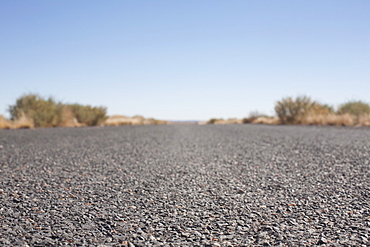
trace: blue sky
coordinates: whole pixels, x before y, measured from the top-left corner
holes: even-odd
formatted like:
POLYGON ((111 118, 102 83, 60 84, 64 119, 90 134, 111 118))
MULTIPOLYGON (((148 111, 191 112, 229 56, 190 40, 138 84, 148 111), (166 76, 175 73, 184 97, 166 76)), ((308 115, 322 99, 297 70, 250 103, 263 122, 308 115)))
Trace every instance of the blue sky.
POLYGON ((46 97, 50 96, 67 103, 77 103, 107 106, 108 114, 137 115, 172 120, 204 120, 214 117, 244 117, 255 110, 272 115, 275 102, 285 96, 307 95, 334 106, 352 99, 370 101, 370 0, 284 1, 267 0, 257 1, 221 1, 217 0, 201 1, 120 1, 67 1, 15 1, 0 1, 0 114, 8 116, 7 109, 20 95, 32 92, 46 97))

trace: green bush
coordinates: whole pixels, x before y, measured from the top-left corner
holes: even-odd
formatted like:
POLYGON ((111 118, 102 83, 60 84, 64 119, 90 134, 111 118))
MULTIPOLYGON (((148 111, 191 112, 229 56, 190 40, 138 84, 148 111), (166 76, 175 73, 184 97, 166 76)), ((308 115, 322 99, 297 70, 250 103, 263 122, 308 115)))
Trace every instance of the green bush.
POLYGON ((360 101, 350 101, 348 102, 343 104, 339 106, 338 113, 341 114, 349 114, 358 117, 364 115, 369 115, 370 113, 370 105, 364 102, 360 101))
POLYGON ((82 123, 88 126, 92 126, 99 125, 103 124, 107 117, 106 116, 106 108, 104 107, 94 107, 87 105, 86 106, 78 104, 70 104, 72 105, 68 105, 79 123, 82 123))
POLYGON ((62 119, 62 105, 50 97, 46 100, 38 95, 34 94, 27 94, 29 95, 24 95, 17 99, 16 104, 9 106, 9 110, 12 120, 18 119, 22 117, 26 117, 32 120, 35 127, 53 127, 57 126, 61 123, 62 119))

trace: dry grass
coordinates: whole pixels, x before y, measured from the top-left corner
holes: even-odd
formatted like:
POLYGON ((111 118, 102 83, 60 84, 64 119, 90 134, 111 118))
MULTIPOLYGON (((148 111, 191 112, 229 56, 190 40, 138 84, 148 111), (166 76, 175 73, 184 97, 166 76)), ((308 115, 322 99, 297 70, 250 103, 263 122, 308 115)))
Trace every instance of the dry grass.
POLYGON ((318 115, 312 114, 310 114, 302 119, 302 124, 307 125, 327 125, 328 120, 328 116, 327 115, 323 115, 317 114, 318 115))
POLYGON ((64 106, 62 110, 62 120, 60 124, 61 127, 78 127, 85 126, 85 125, 78 122, 77 119, 74 114, 71 108, 67 106, 64 106))
MULTIPOLYGON (((35 128, 35 125, 32 119, 28 117, 24 114, 21 115, 21 116, 12 121, 9 120, 0 115, 0 129, 19 129, 26 128, 30 129, 35 128)), ((83 124, 79 123, 78 122, 71 111, 68 107, 63 108, 62 118, 63 120, 59 126, 62 127, 77 127, 84 126, 83 124)))
POLYGON ((309 125, 321 125, 342 126, 353 126, 357 124, 356 117, 353 116, 348 114, 325 114, 319 115, 321 114, 313 115, 315 114, 311 114, 307 116, 302 120, 302 124, 309 125))
POLYGON ((255 124, 268 124, 273 125, 280 124, 280 121, 278 117, 273 117, 261 116, 259 117, 258 117, 252 120, 250 123, 255 124))
POLYGON ((111 126, 128 125, 132 125, 132 119, 128 117, 119 115, 114 115, 107 118, 104 123, 105 126, 111 126))
MULTIPOLYGON (((229 118, 231 119, 225 119, 227 120, 221 119, 210 119, 210 120, 206 122, 206 124, 225 125, 230 124, 239 124, 243 123, 243 120, 234 118, 229 118)), ((205 123, 202 122, 200 122, 201 125, 205 123)))
MULTIPOLYGON (((311 113, 300 120, 299 124, 306 125, 318 125, 341 126, 370 126, 370 115, 364 115, 357 117, 353 115, 347 114, 336 114, 332 113, 328 114, 317 114, 311 113)), ((247 123, 248 124, 265 124, 272 125, 283 124, 278 117, 261 116, 254 118, 246 118, 241 120, 235 119, 230 119, 226 120, 220 119, 212 119, 206 122, 199 122, 200 125, 207 124, 214 124, 218 125, 247 123)))
POLYGON ((107 118, 104 123, 105 126, 110 126, 129 125, 159 125, 168 124, 169 122, 167 121, 159 120, 151 118, 147 119, 141 116, 127 117, 128 116, 114 115, 107 118))
POLYGON ((10 129, 12 126, 11 121, 10 121, 2 116, 1 114, 0 116, 0 129, 10 129))
POLYGON ((143 122, 144 125, 166 125, 171 123, 168 121, 160 120, 152 118, 148 118, 150 119, 145 119, 143 122))
POLYGON ((363 115, 361 116, 360 116, 358 120, 360 125, 363 126, 370 126, 370 115, 363 115))
POLYGON ((208 122, 210 121, 201 121, 196 124, 201 125, 205 125, 210 124, 208 122))
POLYGON ((17 129, 23 128, 27 128, 31 129, 35 127, 34 124, 34 122, 29 118, 24 115, 22 115, 12 122, 12 128, 17 129))
POLYGON ((341 126, 352 126, 356 124, 355 119, 355 117, 348 114, 328 114, 326 118, 326 125, 341 126))
MULTIPOLYGON (((160 125, 169 124, 168 121, 159 120, 151 118, 147 119, 141 116, 127 117, 118 115, 114 115, 107 118, 104 124, 106 126, 132 125, 160 125)), ((19 117, 13 121, 10 121, 0 115, 0 129, 9 129, 30 128, 36 128, 31 118, 26 117, 24 114, 19 117)), ((86 124, 78 122, 71 109, 67 106, 63 108, 62 115, 62 121, 59 127, 80 127, 87 126, 86 124)))
POLYGON ((13 129, 28 128, 30 129, 35 127, 33 121, 29 118, 24 115, 21 115, 20 117, 13 121, 11 121, 7 119, 0 115, 0 129, 13 129))

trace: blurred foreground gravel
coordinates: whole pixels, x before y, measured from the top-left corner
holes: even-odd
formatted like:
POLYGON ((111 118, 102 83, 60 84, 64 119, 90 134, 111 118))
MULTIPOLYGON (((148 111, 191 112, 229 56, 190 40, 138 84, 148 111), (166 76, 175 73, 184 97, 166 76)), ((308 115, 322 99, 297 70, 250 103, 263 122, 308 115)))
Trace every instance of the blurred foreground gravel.
POLYGON ((192 246, 370 246, 370 172, 370 128, 348 128, 292 126, 229 125, 225 126, 131 126, 96 128, 66 128, 23 130, 0 130, 0 246, 8 246, 192 246))

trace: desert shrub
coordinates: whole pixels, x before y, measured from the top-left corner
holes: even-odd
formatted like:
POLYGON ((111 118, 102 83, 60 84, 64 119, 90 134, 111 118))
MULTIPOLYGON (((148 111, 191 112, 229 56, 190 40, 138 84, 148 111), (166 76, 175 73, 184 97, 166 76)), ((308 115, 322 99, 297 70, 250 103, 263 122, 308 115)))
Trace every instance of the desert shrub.
POLYGON ((47 127, 66 126, 71 127, 87 125, 89 126, 102 124, 106 118, 106 107, 93 107, 88 105, 86 106, 78 104, 67 105, 56 101, 51 97, 45 99, 36 94, 26 94, 17 99, 15 105, 10 105, 9 110, 10 114, 16 128, 20 128, 30 126, 30 128, 35 127, 47 127))
POLYGON ((213 118, 209 120, 208 119, 207 124, 215 124, 216 122, 220 120, 220 119, 213 118))
POLYGON ((318 104, 315 100, 314 102, 310 97, 304 96, 299 96, 294 99, 291 97, 284 98, 276 103, 275 107, 275 111, 280 120, 282 124, 300 124, 305 116, 311 112, 318 104))
POLYGON ((370 113, 370 105, 364 102, 360 101, 350 101, 348 102, 343 104, 339 106, 338 113, 341 114, 349 114, 354 116, 359 117, 363 115, 369 115, 370 113))
POLYGON ((29 95, 24 95, 17 99, 15 105, 11 105, 9 108, 10 115, 12 120, 16 120, 21 118, 26 119, 33 122, 34 127, 54 127, 59 125, 62 120, 62 104, 58 103, 51 97, 44 99, 38 95, 34 94, 27 94, 29 95))
POLYGON ((93 107, 89 105, 73 104, 67 106, 72 110, 72 111, 78 122, 84 124, 88 126, 92 126, 99 125, 103 124, 107 117, 106 116, 106 108, 104 107, 93 107))
POLYGON ((311 111, 310 109, 310 114, 315 115, 323 115, 334 114, 334 110, 332 106, 325 104, 321 104, 317 102, 315 102, 312 106, 311 111))
POLYGON ((332 107, 312 100, 310 97, 304 96, 299 96, 295 98, 290 97, 284 98, 276 103, 275 107, 275 111, 280 120, 281 124, 300 124, 305 123, 308 116, 312 117, 313 116, 330 114, 334 112, 332 107))
POLYGON ((248 116, 247 118, 243 118, 242 121, 243 124, 247 124, 252 123, 252 121, 255 119, 250 119, 248 116))

